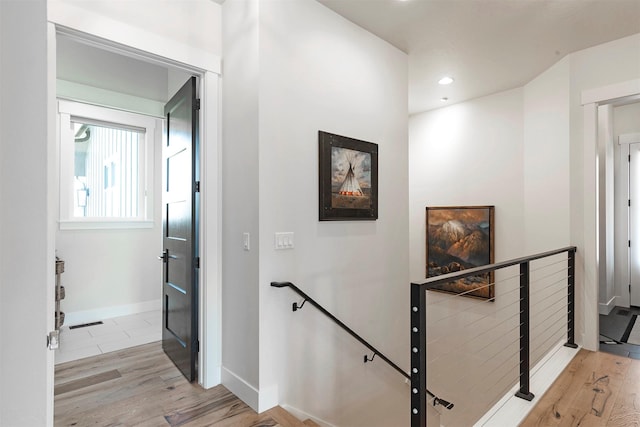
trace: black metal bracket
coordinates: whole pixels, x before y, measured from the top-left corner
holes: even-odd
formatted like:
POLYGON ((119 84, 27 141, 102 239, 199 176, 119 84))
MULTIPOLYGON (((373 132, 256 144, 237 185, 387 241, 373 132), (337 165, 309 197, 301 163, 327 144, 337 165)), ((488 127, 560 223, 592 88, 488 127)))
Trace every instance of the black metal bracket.
POLYGON ((299 306, 297 302, 294 302, 292 305, 292 311, 294 311, 294 312, 302 308, 307 301, 307 299, 304 299, 302 303, 299 306))
POLYGON ((433 404, 433 406, 441 405, 447 409, 450 410, 454 407, 454 404, 443 399, 436 397, 434 397, 433 404))
POLYGON ((371 362, 373 361, 376 355, 375 351, 370 359, 367 355, 364 355, 364 363, 371 362))
POLYGON ((517 397, 523 399, 527 401, 532 401, 535 396, 534 394, 530 392, 525 392, 519 391, 514 395, 517 397))

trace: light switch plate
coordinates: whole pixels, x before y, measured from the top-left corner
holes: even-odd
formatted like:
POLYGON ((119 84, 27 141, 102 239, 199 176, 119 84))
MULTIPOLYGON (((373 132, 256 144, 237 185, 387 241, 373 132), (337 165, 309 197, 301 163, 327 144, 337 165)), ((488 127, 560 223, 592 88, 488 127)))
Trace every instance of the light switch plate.
POLYGON ((275 232, 275 249, 279 250, 290 249, 294 248, 294 232, 275 232))

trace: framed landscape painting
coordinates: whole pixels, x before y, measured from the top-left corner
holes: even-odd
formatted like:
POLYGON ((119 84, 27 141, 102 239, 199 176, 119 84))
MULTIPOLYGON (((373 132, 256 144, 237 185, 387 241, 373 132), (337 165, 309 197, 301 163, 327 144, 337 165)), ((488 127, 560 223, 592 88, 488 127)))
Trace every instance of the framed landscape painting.
MULTIPOLYGON (((426 207, 426 278, 494 263, 494 206, 472 206, 468 207, 426 207)), ((434 290, 487 299, 493 299, 495 295, 494 276, 493 272, 465 278, 439 285, 434 290)))
POLYGON ((373 143, 319 131, 319 221, 344 220, 376 220, 378 216, 378 145, 373 143))

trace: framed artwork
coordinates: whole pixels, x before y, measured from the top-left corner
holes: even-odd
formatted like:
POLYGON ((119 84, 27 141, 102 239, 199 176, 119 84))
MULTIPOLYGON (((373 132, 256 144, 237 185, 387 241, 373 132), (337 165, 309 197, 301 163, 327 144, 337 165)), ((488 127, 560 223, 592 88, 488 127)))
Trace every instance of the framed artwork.
MULTIPOLYGON (((426 278, 471 268, 494 263, 494 206, 473 206, 469 207, 426 207, 426 278)), ((477 275, 439 285, 434 290, 459 294, 466 292, 465 296, 469 296, 486 299, 493 299, 495 295, 495 286, 488 286, 494 283, 494 272, 477 275)))
POLYGON ((373 143, 319 131, 319 221, 349 220, 376 220, 378 216, 378 145, 373 143))

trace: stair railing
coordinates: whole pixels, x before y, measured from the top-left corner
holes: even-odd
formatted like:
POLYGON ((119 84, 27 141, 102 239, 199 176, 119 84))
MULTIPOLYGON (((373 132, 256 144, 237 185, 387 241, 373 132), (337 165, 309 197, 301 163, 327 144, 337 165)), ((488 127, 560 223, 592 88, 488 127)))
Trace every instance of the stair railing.
MULTIPOLYGON (((303 298, 303 301, 299 306, 297 302, 293 302, 292 307, 292 311, 296 311, 302 308, 305 303, 308 302, 359 342, 372 352, 373 356, 369 359, 367 355, 364 356, 364 363, 371 361, 377 356, 406 378, 412 381, 412 376, 403 370, 380 351, 373 346, 358 334, 337 318, 308 295, 291 282, 271 282, 271 286, 277 288, 289 287, 291 289, 303 298)), ((425 387, 425 392, 434 406, 439 405, 451 410, 455 405, 448 401, 438 397, 431 392, 425 387)))
POLYGON ((446 274, 427 279, 424 283, 411 283, 411 312, 410 316, 411 330, 411 427, 425 427, 427 423, 428 396, 433 396, 426 389, 427 381, 427 290, 436 288, 440 285, 468 277, 496 271, 508 267, 519 265, 520 271, 519 325, 520 331, 519 372, 519 388, 515 396, 531 401, 534 396, 530 390, 530 271, 530 262, 567 252, 567 341, 565 347, 577 348, 575 341, 575 259, 576 247, 572 246, 556 250, 507 261, 446 274))

